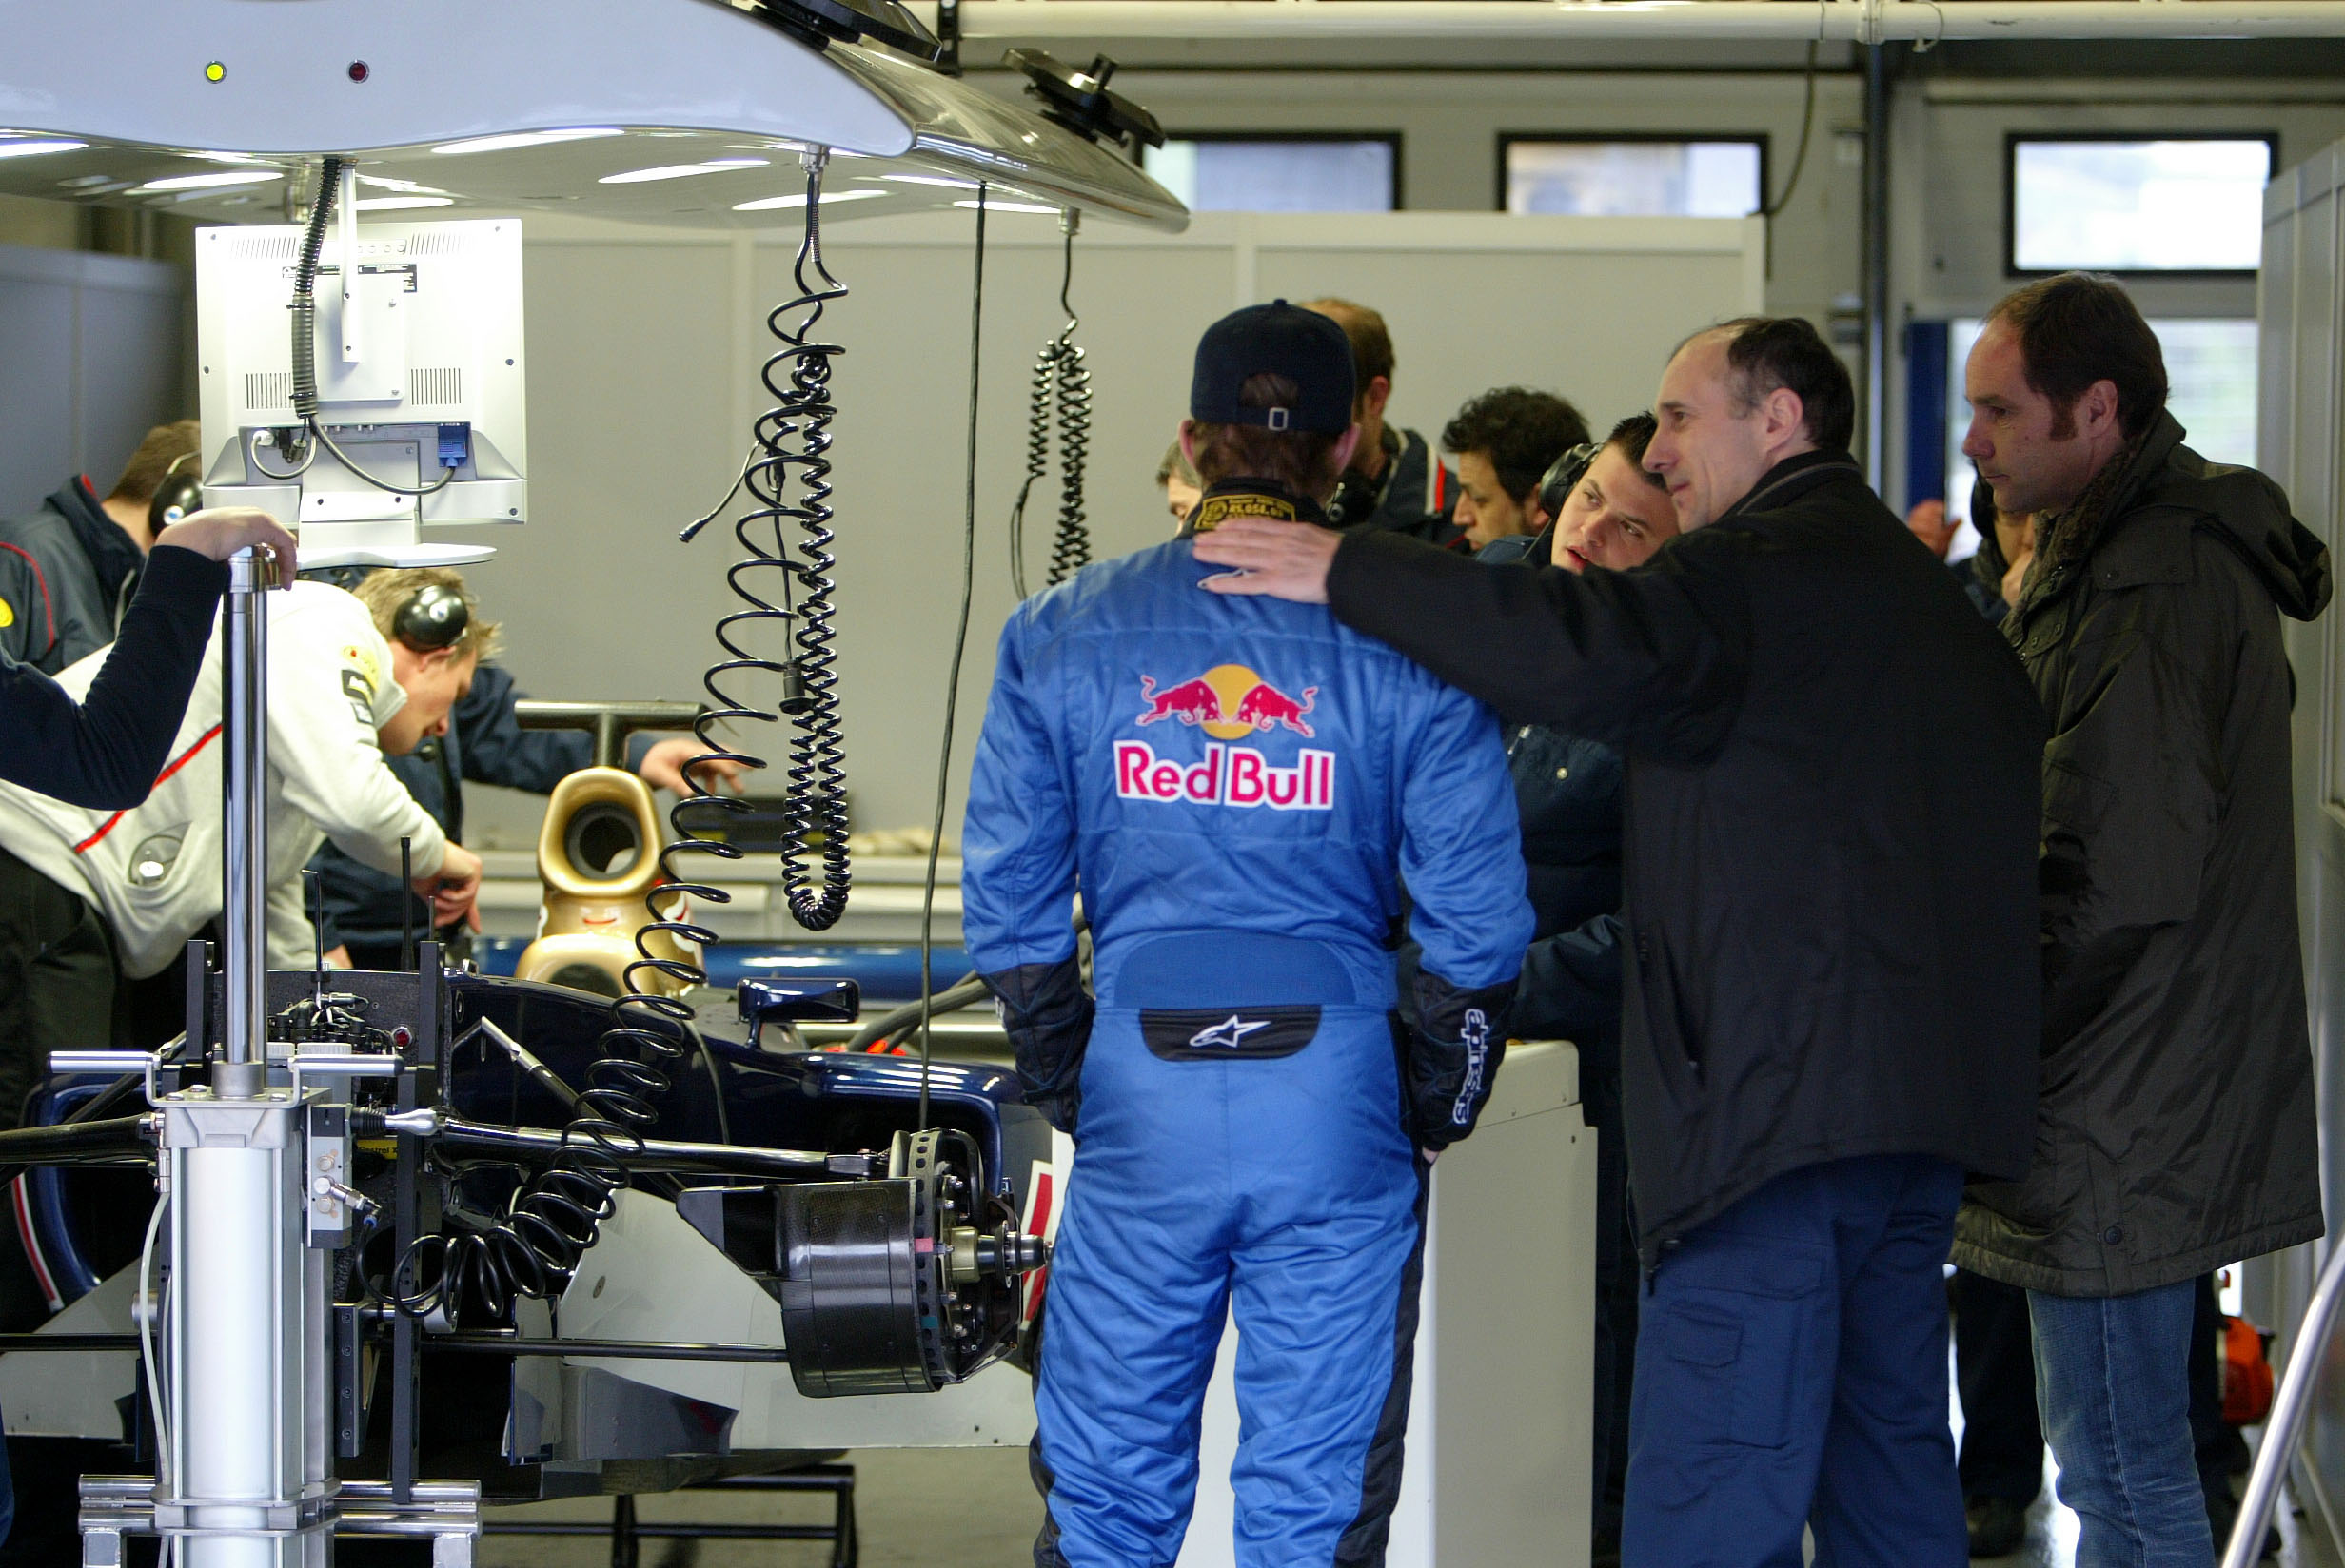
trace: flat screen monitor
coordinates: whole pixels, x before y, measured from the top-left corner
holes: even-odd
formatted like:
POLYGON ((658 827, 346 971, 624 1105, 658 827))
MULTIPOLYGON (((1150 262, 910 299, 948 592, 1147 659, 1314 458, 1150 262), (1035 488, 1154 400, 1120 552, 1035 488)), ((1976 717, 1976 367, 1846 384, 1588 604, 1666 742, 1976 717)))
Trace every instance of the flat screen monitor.
POLYGON ((366 224, 356 228, 356 258, 345 257, 343 237, 328 230, 315 281, 314 351, 322 440, 309 442, 294 408, 290 307, 304 230, 296 226, 215 227, 198 231, 199 371, 207 504, 255 504, 300 531, 304 564, 421 564, 481 558, 483 539, 459 527, 526 520, 526 455, 521 223, 505 220, 366 224))

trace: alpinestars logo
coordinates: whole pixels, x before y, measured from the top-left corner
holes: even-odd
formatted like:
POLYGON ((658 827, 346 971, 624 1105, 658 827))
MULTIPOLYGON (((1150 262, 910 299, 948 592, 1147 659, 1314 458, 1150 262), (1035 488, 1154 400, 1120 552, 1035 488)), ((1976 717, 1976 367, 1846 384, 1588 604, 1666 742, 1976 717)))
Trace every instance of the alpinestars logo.
POLYGON ((1460 1034, 1468 1052, 1467 1070, 1460 1091, 1453 1105, 1451 1119, 1453 1125, 1462 1127, 1470 1125, 1486 1080, 1489 1029, 1487 1015, 1479 1008, 1468 1008, 1464 1016, 1460 1034))
POLYGON ((1199 1030, 1190 1038, 1189 1044, 1193 1049, 1220 1048, 1237 1050, 1243 1045, 1247 1037, 1269 1027, 1270 1020, 1243 1020, 1233 1014, 1224 1022, 1199 1030))

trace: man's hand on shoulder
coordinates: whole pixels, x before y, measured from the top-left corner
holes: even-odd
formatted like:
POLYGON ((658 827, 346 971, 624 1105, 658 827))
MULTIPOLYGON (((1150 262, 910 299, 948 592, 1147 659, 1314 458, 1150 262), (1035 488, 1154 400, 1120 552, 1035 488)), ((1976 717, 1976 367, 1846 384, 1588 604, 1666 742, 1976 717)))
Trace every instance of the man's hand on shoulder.
POLYGON ((1200 586, 1218 593, 1269 596, 1298 602, 1327 603, 1327 578, 1342 537, 1314 524, 1239 516, 1193 539, 1193 550, 1198 560, 1232 570, 1206 578, 1200 586))

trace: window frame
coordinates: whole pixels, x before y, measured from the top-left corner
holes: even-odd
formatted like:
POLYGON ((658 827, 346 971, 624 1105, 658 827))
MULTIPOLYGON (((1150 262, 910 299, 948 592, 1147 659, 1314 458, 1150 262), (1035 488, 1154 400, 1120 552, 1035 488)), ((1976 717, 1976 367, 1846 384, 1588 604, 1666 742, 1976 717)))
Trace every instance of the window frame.
POLYGON ((2258 268, 2120 268, 2104 266, 2021 269, 2017 261, 2017 155, 2022 143, 2132 145, 2160 142, 2263 142, 2269 152, 2267 184, 2281 171, 2279 132, 2276 130, 2181 131, 2134 130, 2111 131, 2043 131, 2006 128, 2004 135, 2002 211, 2004 276, 2011 279, 2031 280, 2059 276, 2063 270, 2088 270, 2128 280, 2160 280, 2179 282, 2230 282, 2256 277, 2258 268))
MULTIPOLYGON (((1389 211, 1405 211, 1404 132, 1397 130, 1332 130, 1308 129, 1228 130, 1166 130, 1165 143, 1330 144, 1381 143, 1389 147, 1390 157, 1389 211)), ((1133 160, 1145 173, 1146 152, 1135 149, 1133 160)))
POLYGON ((1667 131, 1500 131, 1496 138, 1494 211, 1508 213, 1509 154, 1516 144, 1570 145, 1744 143, 1756 145, 1759 154, 1758 203, 1749 216, 1764 216, 1769 204, 1771 184, 1771 134, 1765 130, 1667 131))

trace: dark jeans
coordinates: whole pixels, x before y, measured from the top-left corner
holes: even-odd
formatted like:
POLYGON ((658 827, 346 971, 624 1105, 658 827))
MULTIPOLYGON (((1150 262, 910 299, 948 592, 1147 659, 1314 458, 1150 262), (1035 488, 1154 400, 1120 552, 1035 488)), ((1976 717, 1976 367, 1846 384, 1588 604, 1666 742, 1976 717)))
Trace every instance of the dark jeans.
POLYGON ((1643 1297, 1623 1549, 1624 1568, 1801 1568, 1803 1526, 1813 1527, 1817 1568, 1967 1568, 1967 1538, 1949 1421, 1943 1274, 1962 1177, 1958 1166, 1927 1156, 1880 1156, 1822 1163, 1779 1176, 1666 1250, 1643 1297))
POLYGON ((2000 1498, 2025 1505, 2033 1502, 2042 1489, 2044 1444, 2037 1406, 2027 1291, 1960 1268, 1951 1283, 1958 1386, 1964 1422, 1960 1448, 1960 1475, 1965 1498, 2000 1498))
POLYGON ((2077 1568, 2211 1568, 2214 1558, 2208 1512, 2195 1457, 2190 1413, 2191 1348, 2199 1281, 2112 1297, 2069 1298, 2030 1291, 2039 1394, 2044 1428, 2059 1465, 2059 1496, 2080 1518, 2077 1568))

